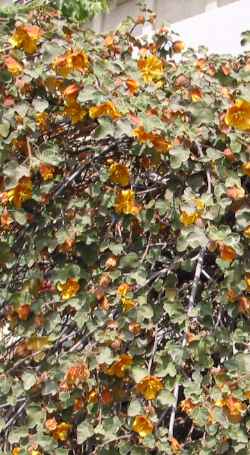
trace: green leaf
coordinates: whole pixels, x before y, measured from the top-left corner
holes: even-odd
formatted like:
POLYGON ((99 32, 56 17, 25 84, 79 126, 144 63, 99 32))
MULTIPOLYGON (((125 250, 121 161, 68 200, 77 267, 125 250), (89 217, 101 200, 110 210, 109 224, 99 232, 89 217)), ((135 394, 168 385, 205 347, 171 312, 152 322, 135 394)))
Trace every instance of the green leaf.
POLYGON ((8 136, 10 129, 10 123, 7 121, 3 121, 5 122, 0 123, 0 136, 3 136, 1 137, 6 138, 8 136))
POLYGON ((32 101, 32 104, 36 112, 40 113, 45 111, 49 106, 49 105, 48 101, 40 98, 37 98, 32 101))
POLYGON ((133 366, 131 370, 131 372, 132 376, 136 383, 139 383, 144 377, 148 375, 148 371, 144 368, 137 366, 133 366))
POLYGON ((190 155, 190 151, 179 146, 170 150, 169 155, 170 153, 170 162, 171 166, 173 169, 177 169, 181 167, 182 164, 188 160, 190 155))
POLYGON ((136 268, 138 265, 138 256, 135 252, 131 252, 121 258, 119 265, 119 268, 124 269, 136 268))
POLYGON ((31 389, 36 382, 36 376, 32 373, 27 372, 22 375, 22 379, 24 384, 24 390, 28 391, 27 390, 31 389))
POLYGON ((78 444, 82 444, 88 439, 94 435, 94 429, 92 425, 90 423, 86 422, 82 422, 81 424, 77 426, 77 442, 78 444))
POLYGON ((143 412, 143 408, 139 400, 132 400, 129 405, 128 410, 128 416, 131 417, 139 415, 143 412))

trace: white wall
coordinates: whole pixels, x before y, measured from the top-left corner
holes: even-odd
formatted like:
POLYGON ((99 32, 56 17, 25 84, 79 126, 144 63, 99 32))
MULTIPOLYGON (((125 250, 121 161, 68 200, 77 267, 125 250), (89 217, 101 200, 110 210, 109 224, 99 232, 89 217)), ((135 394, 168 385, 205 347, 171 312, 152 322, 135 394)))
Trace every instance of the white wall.
POLYGON ((240 35, 242 31, 250 30, 250 0, 239 0, 229 5, 213 9, 211 4, 211 9, 204 13, 182 21, 172 24, 173 29, 179 33, 189 48, 190 47, 197 48, 198 45, 204 45, 209 48, 209 51, 217 53, 229 53, 236 54, 240 53, 242 49, 240 45, 240 35))

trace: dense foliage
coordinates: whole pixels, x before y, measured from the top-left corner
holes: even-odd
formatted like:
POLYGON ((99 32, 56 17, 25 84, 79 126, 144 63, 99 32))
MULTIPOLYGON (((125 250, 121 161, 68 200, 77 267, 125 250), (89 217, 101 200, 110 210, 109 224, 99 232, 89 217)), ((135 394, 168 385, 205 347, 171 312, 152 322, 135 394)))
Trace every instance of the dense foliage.
MULTIPOLYGON (((184 44, 163 26, 149 43, 135 37, 132 32, 145 18, 129 19, 114 33, 102 36, 63 21, 55 11, 40 9, 14 22, 12 18, 2 24, 0 66, 0 156, 1 162, 0 185, 0 294, 2 329, 0 352, 0 441, 3 454, 59 455, 90 454, 115 455, 172 454, 248 454, 249 448, 250 355, 249 351, 250 281, 249 239, 250 235, 250 99, 249 80, 250 56, 245 53, 238 57, 208 55, 205 48, 184 51, 184 44), (182 58, 173 58, 182 51, 182 58)), ((155 18, 147 11, 147 21, 155 18)))
POLYGON ((108 10, 109 0, 25 0, 16 0, 15 4, 0 6, 0 17, 8 17, 26 13, 41 7, 52 7, 60 11, 60 14, 70 20, 77 21, 86 21, 92 19, 94 16, 99 14, 108 10))

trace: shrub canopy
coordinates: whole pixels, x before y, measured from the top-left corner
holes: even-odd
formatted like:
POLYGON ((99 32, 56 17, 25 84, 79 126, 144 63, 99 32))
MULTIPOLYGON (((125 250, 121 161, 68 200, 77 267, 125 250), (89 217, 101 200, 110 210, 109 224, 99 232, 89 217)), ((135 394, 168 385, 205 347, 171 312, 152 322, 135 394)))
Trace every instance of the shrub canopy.
POLYGON ((2 22, 0 66, 0 155, 1 163, 0 186, 1 195, 0 218, 1 314, 4 330, 1 343, 0 420, 2 453, 41 455, 90 454, 115 455, 172 454, 248 454, 249 450, 250 355, 249 351, 250 279, 250 207, 249 203, 250 175, 250 101, 249 80, 250 58, 246 53, 238 57, 209 55, 205 48, 184 50, 184 44, 165 26, 156 32, 151 43, 134 37, 134 27, 155 17, 147 10, 145 18, 129 19, 110 35, 97 35, 79 25, 66 23, 52 10, 41 10, 2 22), (174 60, 173 55, 181 52, 182 57, 174 60))

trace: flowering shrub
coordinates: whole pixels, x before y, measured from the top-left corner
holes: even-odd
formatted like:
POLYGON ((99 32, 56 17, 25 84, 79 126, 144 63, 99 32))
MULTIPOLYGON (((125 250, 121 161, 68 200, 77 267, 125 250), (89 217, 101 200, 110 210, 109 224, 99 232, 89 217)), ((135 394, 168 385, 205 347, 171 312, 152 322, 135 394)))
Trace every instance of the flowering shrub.
POLYGON ((250 235, 250 103, 249 86, 250 56, 246 53, 238 57, 208 55, 202 47, 197 54, 188 48, 165 27, 157 31, 149 44, 132 34, 137 25, 155 18, 146 10, 146 17, 128 20, 109 36, 97 35, 80 25, 67 23, 51 9, 42 9, 2 23, 0 65, 0 202, 0 296, 2 333, 0 357, 0 445, 3 454, 63 455, 98 454, 136 455, 151 454, 248 454, 249 448, 250 355, 249 351, 250 281, 249 239, 250 235), (133 47, 138 47, 138 59, 132 57, 133 47), (175 60, 174 53, 183 54, 175 60))

